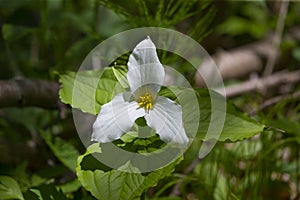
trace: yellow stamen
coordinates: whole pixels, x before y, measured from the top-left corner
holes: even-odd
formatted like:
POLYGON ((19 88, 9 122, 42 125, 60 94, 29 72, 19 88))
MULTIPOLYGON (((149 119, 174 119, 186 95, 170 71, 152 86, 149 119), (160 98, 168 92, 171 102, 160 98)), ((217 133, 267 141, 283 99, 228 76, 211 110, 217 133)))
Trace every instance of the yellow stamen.
POLYGON ((145 95, 138 97, 140 98, 140 102, 137 104, 141 107, 144 107, 145 110, 148 111, 153 108, 151 107, 153 106, 151 97, 148 92, 146 93, 145 94, 145 95))

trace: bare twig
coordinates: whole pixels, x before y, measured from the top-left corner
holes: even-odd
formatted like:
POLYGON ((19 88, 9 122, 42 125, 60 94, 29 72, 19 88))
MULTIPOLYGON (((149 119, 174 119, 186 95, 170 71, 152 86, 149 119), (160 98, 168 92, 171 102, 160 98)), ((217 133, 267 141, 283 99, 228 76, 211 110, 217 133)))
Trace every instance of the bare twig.
POLYGON ((232 97, 240 95, 244 93, 250 92, 255 90, 258 91, 262 92, 267 90, 272 87, 287 83, 291 83, 291 84, 300 82, 300 70, 289 72, 284 71, 278 72, 275 74, 266 77, 260 78, 251 79, 247 81, 236 85, 225 87, 226 97, 232 97))
MULTIPOLYGON (((289 0, 283 0, 281 3, 281 5, 279 13, 279 17, 277 23, 275 34, 274 33, 272 45, 274 46, 274 48, 278 49, 281 42, 282 35, 284 27, 286 15, 288 10, 289 0)), ((274 66, 276 61, 276 55, 272 54, 271 53, 268 57, 266 65, 264 72, 264 76, 270 75, 273 71, 274 66)))
POLYGON ((48 109, 54 109, 61 108, 62 104, 58 98, 59 84, 55 82, 48 81, 24 78, 18 78, 11 80, 0 80, 0 108, 9 107, 16 107, 33 106, 40 107, 48 109))

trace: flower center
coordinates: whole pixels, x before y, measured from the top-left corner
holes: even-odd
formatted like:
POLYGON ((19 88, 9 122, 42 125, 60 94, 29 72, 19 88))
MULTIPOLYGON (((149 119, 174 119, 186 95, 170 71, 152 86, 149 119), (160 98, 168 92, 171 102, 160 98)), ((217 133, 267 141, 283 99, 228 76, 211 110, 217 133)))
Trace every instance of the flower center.
POLYGON ((140 107, 144 107, 145 110, 148 111, 153 108, 151 107, 153 106, 151 97, 148 92, 146 93, 145 94, 145 95, 139 97, 140 99, 139 103, 138 104, 140 107))

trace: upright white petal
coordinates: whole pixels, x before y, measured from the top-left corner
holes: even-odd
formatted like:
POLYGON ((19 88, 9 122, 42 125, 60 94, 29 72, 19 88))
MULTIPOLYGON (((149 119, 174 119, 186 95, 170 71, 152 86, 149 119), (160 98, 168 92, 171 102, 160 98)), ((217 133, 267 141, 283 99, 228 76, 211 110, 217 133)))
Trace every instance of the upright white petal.
POLYGON ((121 93, 114 97, 112 101, 102 106, 101 109, 93 126, 92 141, 97 141, 103 143, 109 142, 119 138, 125 133, 128 132, 133 125, 136 119, 145 115, 145 110, 138 107, 137 102, 127 102, 128 93, 127 92, 121 93))
POLYGON ((146 113, 145 118, 148 126, 152 128, 159 134, 161 139, 166 142, 174 143, 182 145, 187 145, 189 140, 186 135, 183 125, 182 116, 182 110, 180 105, 176 104, 176 102, 164 97, 158 96, 155 104, 152 110, 149 111, 149 113, 146 113))
POLYGON ((150 87, 156 95, 160 89, 160 87, 163 83, 165 75, 164 68, 160 62, 156 52, 156 48, 154 44, 148 36, 148 38, 139 43, 134 49, 132 53, 129 58, 128 65, 128 70, 127 77, 130 87, 131 92, 134 93, 141 87, 150 87))

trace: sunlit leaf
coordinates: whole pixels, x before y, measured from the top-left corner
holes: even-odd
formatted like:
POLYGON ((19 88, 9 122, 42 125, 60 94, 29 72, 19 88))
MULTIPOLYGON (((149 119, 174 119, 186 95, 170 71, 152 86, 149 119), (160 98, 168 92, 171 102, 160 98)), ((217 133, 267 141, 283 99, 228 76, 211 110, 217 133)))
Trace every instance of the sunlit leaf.
POLYGON ((89 155, 93 153, 101 153, 101 149, 98 143, 96 143, 90 146, 89 146, 86 153, 78 158, 77 168, 76 170, 78 178, 81 183, 87 190, 91 192, 93 196, 100 200, 113 199, 118 199, 122 200, 129 199, 133 199, 140 196, 145 189, 155 186, 159 180, 169 175, 173 171, 175 166, 182 160, 182 157, 165 167, 152 172, 146 175, 141 174, 138 168, 134 167, 130 162, 128 162, 117 170, 113 169, 109 171, 103 171, 99 169, 93 170, 83 170, 81 166, 84 157, 89 155), (126 172, 123 170, 126 169, 126 172))
POLYGON ((60 82, 62 85, 61 89, 59 93, 60 98, 64 103, 69 104, 74 108, 78 108, 82 111, 92 114, 98 114, 101 106, 102 105, 108 102, 118 93, 124 90, 122 86, 118 82, 114 75, 113 68, 106 68, 103 73, 98 70, 81 71, 77 73, 73 72, 68 72, 60 76, 60 82))
POLYGON ((0 199, 19 199, 23 200, 24 198, 21 191, 18 183, 12 178, 8 176, 0 176, 0 199))

